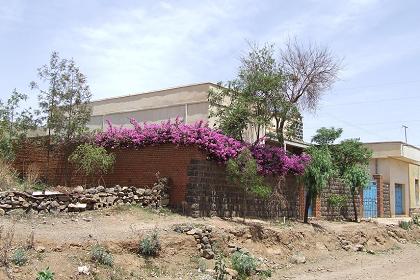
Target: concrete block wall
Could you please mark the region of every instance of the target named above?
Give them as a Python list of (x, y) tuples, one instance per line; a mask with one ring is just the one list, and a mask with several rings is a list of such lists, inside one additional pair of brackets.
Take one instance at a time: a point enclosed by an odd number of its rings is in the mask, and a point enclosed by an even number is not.
[[(188, 207), (188, 213), (194, 217), (207, 216), (234, 217), (238, 217), (243, 215), (244, 207), (244, 194), (243, 190), (228, 180), (225, 168), (225, 166), (210, 161), (202, 160), (192, 160), (188, 170), (189, 181), (186, 199)], [(284, 182), (277, 178), (271, 177), (266, 178), (268, 184), (272, 185), (276, 191), (271, 195), (269, 199), (262, 199), (249, 194), (246, 198), (247, 212), (247, 217), (272, 218), (278, 218), (282, 217), (293, 218), (298, 218), (300, 210), (299, 190), (295, 177), (288, 177)]]

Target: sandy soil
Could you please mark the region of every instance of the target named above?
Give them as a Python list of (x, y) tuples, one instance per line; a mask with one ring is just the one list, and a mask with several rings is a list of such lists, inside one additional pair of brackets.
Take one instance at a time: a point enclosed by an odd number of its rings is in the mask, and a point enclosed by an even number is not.
[(420, 247), (416, 244), (406, 244), (396, 248), (396, 249), (374, 255), (366, 254), (359, 254), (337, 253), (325, 258), (299, 266), (295, 266), (277, 271), (272, 279), (291, 279), (314, 280), (320, 279), (324, 280), (343, 279), (376, 279), (415, 280), (420, 279)]
[[(14, 236), (12, 249), (23, 246), (29, 241), (31, 232), (34, 232), (34, 249), (45, 248), (45, 252), (29, 251), (29, 261), (26, 265), (19, 267), (11, 265), (8, 270), (11, 279), (33, 280), (37, 272), (49, 266), (58, 279), (212, 279), (197, 269), (214, 268), (214, 260), (205, 260), (200, 257), (193, 237), (173, 231), (174, 226), (180, 224), (209, 225), (213, 227), (215, 239), (222, 252), (229, 256), (228, 245), (234, 244), (249, 251), (261, 261), (263, 268), (273, 271), (272, 279), (420, 279), (420, 247), (417, 242), (420, 238), (420, 232), (418, 228), (406, 231), (394, 225), (374, 222), (352, 223), (318, 221), (311, 225), (294, 222), (284, 224), (250, 220), (244, 225), (241, 220), (229, 221), (216, 218), (194, 219), (167, 212), (159, 213), (135, 207), (118, 207), (112, 209), (80, 213), (40, 216), (10, 216), (0, 217), (0, 225), (4, 233), (13, 229)], [(158, 258), (148, 259), (138, 256), (136, 252), (140, 237), (155, 229), (160, 233), (163, 250)], [(95, 264), (90, 259), (90, 249), (95, 244), (102, 244), (114, 255), (115, 265), (111, 268)], [(343, 249), (343, 241), (354, 245), (363, 244), (364, 252), (347, 251)], [(306, 264), (291, 264), (290, 257), (298, 253), (306, 257)], [(77, 266), (86, 265), (90, 267), (90, 276), (78, 275)], [(0, 280), (9, 279), (4, 268), (0, 270)]]

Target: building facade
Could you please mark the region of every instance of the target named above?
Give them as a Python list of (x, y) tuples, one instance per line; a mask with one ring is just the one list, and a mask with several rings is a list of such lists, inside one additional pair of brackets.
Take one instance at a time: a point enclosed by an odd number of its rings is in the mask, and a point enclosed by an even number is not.
[(373, 151), (373, 156), (369, 166), (372, 175), (378, 174), (382, 176), (384, 183), (389, 185), (390, 199), (390, 211), (392, 217), (399, 216), (408, 216), (420, 212), (420, 191), (419, 187), (420, 173), (420, 148), (401, 142), (396, 141), (394, 142), (386, 142), (366, 143), (365, 145)]
[[(88, 126), (91, 129), (98, 129), (103, 130), (107, 128), (107, 120), (117, 126), (130, 126), (130, 119), (133, 118), (140, 122), (161, 122), (169, 119), (173, 120), (178, 117), (182, 118), (185, 123), (192, 124), (201, 120), (208, 122), (210, 128), (215, 125), (216, 120), (210, 116), (211, 107), (208, 98), (209, 89), (217, 90), (221, 86), (211, 83), (200, 83), (161, 90), (98, 100), (91, 102), (92, 110), (92, 116)], [(293, 141), (289, 141), (289, 145), (294, 145), (293, 142), (303, 143), (303, 127), (301, 124)], [(244, 140), (250, 142), (254, 142), (256, 137), (255, 131), (250, 127), (244, 134)], [(260, 132), (263, 136), (273, 128), (270, 127)]]

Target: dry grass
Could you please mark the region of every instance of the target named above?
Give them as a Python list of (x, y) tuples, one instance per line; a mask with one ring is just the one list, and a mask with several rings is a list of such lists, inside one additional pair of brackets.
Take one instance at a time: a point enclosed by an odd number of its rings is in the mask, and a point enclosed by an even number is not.
[(0, 226), (0, 267), (3, 267), (8, 278), (10, 279), (14, 279), (14, 278), (11, 273), (10, 268), (10, 254), (12, 250), (12, 246), (13, 240), (15, 233), (15, 229), (14, 225), (8, 229), (6, 229), (2, 226)]
[(41, 171), (41, 170), (40, 166), (36, 163), (31, 163), (28, 167), (26, 174), (26, 180), (29, 185), (33, 185), (39, 182)]
[(40, 178), (41, 170), (40, 166), (37, 164), (29, 164), (24, 180), (19, 179), (18, 173), (11, 164), (7, 162), (0, 159), (0, 191), (27, 191), (43, 189), (45, 188), (45, 185), (40, 182)]
[(17, 173), (10, 164), (0, 159), (0, 191), (3, 191), (8, 190), (14, 188), (18, 185), (18, 180)]

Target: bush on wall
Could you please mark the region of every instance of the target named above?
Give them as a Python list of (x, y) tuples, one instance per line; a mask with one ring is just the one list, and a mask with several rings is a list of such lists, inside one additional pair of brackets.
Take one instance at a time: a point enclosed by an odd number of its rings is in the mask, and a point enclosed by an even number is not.
[(140, 123), (133, 119), (131, 121), (133, 128), (114, 127), (109, 121), (108, 123), (109, 127), (107, 131), (98, 133), (95, 138), (95, 143), (100, 146), (111, 149), (120, 148), (133, 148), (138, 149), (143, 147), (169, 143), (177, 145), (195, 145), (207, 153), (210, 158), (219, 162), (226, 163), (229, 159), (234, 158), (245, 148), (249, 148), (258, 165), (258, 169), (261, 174), (268, 175), (301, 174), (310, 159), (308, 155), (288, 155), (283, 148), (260, 145), (251, 145), (247, 143), (239, 141), (223, 134), (220, 131), (209, 128), (203, 121), (198, 122), (192, 125), (183, 123), (178, 117), (175, 121), (168, 121), (157, 124)]
[(109, 154), (105, 148), (101, 147), (91, 144), (80, 144), (73, 153), (69, 156), (69, 161), (75, 165), (79, 171), (83, 172), (87, 176), (92, 176), (105, 174), (110, 171), (113, 165), (115, 160), (115, 156), (113, 154)]

